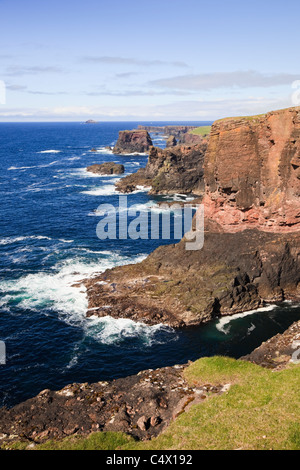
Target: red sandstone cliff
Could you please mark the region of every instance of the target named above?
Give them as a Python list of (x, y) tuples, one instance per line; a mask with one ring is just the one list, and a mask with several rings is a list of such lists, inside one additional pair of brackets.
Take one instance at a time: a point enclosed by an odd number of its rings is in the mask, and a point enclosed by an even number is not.
[(225, 231), (233, 232), (243, 230), (247, 228), (258, 228), (266, 231), (283, 232), (300, 230), (300, 108), (291, 108), (284, 110), (276, 111), (260, 116), (240, 118), (231, 118), (215, 122), (212, 128), (208, 148), (205, 159), (205, 172), (206, 194), (204, 200), (207, 218), (211, 219), (219, 223)]

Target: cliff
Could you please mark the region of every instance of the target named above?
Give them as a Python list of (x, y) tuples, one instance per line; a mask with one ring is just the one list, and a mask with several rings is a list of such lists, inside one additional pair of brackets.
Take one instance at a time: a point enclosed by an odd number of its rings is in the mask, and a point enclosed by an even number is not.
[(113, 153), (118, 154), (122, 154), (143, 153), (148, 152), (150, 147), (152, 146), (152, 141), (149, 134), (146, 130), (134, 130), (130, 131), (126, 130), (124, 131), (120, 131), (118, 140), (113, 150)]
[[(266, 302), (274, 302), (288, 299), (299, 300), (300, 296), (300, 231), (299, 166), (300, 134), (299, 107), (255, 117), (228, 119), (216, 122), (212, 128), (204, 165), (205, 196), (203, 201), (206, 219), (204, 247), (200, 251), (186, 252), (184, 239), (177, 245), (160, 247), (139, 265), (119, 268), (109, 271), (99, 278), (107, 283), (101, 286), (93, 281), (87, 283), (90, 310), (101, 317), (108, 312), (111, 316), (129, 318), (153, 324), (162, 322), (177, 327), (194, 325), (208, 321), (217, 316), (234, 314), (262, 306)], [(184, 171), (179, 171), (185, 155), (184, 146), (164, 150), (150, 150), (148, 165), (143, 174), (152, 184), (152, 194), (170, 190), (170, 182), (184, 181)], [(194, 176), (195, 170), (185, 164), (185, 168)], [(174, 151), (178, 148), (182, 155), (174, 157)], [(191, 188), (187, 179), (184, 184), (187, 191)], [(128, 288), (132, 294), (128, 299)], [(195, 164), (197, 159), (190, 159)]]
[(207, 140), (202, 138), (201, 142), (197, 145), (191, 146), (177, 146), (164, 149), (154, 147), (150, 147), (149, 158), (145, 169), (139, 170), (136, 174), (130, 175), (124, 178), (117, 183), (117, 189), (123, 192), (129, 192), (135, 190), (137, 185), (151, 186), (150, 194), (171, 194), (178, 193), (202, 195), (204, 191), (203, 171), (204, 157), (207, 147)]
[(263, 230), (278, 232), (286, 232), (300, 230), (300, 108), (292, 108), (252, 117), (228, 119), (217, 121), (212, 127), (205, 163), (206, 195), (204, 201), (207, 217), (219, 223), (227, 231), (235, 231), (258, 227)]

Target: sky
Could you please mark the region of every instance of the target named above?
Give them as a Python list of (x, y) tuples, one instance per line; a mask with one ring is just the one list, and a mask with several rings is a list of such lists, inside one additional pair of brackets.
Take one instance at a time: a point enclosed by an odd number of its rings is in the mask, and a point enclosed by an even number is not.
[(300, 104), (300, 63), (299, 59), (300, 33), (299, 23), (300, 11), (300, 0), (253, 0), (249, 2), (230, 0), (80, 0), (0, 0), (0, 121), (83, 121), (89, 119), (104, 121), (205, 121), (231, 116), (256, 114)]

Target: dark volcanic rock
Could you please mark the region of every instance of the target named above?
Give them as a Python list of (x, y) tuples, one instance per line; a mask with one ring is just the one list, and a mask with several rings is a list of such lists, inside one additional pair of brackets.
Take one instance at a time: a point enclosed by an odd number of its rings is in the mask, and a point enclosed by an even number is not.
[(281, 301), (285, 299), (297, 300), (300, 296), (300, 233), (292, 234), (276, 234), (261, 232), (257, 230), (249, 230), (235, 234), (206, 232), (203, 250), (197, 251), (186, 251), (185, 240), (176, 245), (163, 246), (154, 251), (146, 260), (139, 264), (114, 268), (93, 279), (86, 281), (89, 308), (88, 315), (106, 316), (110, 315), (116, 318), (127, 318), (153, 325), (161, 322), (176, 327), (196, 325), (210, 320), (218, 316), (229, 315), (257, 308), (268, 302)]
[(175, 147), (177, 145), (177, 141), (175, 137), (173, 136), (171, 136), (167, 139), (166, 144), (166, 148)]
[(90, 172), (101, 175), (119, 174), (123, 174), (125, 170), (124, 166), (120, 164), (117, 164), (113, 162), (107, 162), (105, 163), (99, 164), (95, 164), (88, 167), (87, 166), (87, 171)]
[(92, 384), (72, 384), (57, 392), (46, 390), (42, 391), (38, 396), (16, 406), (10, 410), (4, 408), (0, 409), (0, 429), (1, 443), (19, 440), (38, 443), (51, 439), (61, 439), (67, 436), (78, 435), (86, 435), (98, 431), (116, 431), (125, 432), (139, 439), (149, 439), (158, 435), (180, 413), (191, 403), (206, 399), (208, 395), (222, 393), (222, 386), (216, 387), (189, 387), (183, 376), (184, 366), (176, 366), (155, 370), (143, 371), (136, 375), (108, 382), (100, 382)]
[(284, 368), (291, 363), (300, 363), (300, 321), (298, 321), (282, 334), (278, 334), (262, 344), (250, 354), (241, 358), (241, 359), (249, 361), (267, 368), (279, 370)]
[(135, 189), (137, 185), (148, 186), (152, 187), (150, 194), (172, 194), (177, 193), (202, 195), (204, 190), (203, 169), (203, 163), (208, 141), (203, 139), (200, 144), (193, 146), (178, 146), (166, 149), (162, 149), (155, 147), (150, 148), (149, 158), (145, 169), (141, 169), (135, 174), (127, 176), (117, 183), (117, 189), (122, 192), (129, 192)]
[(126, 130), (127, 131), (119, 131), (119, 138), (113, 150), (114, 154), (121, 154), (144, 153), (149, 151), (149, 149), (152, 145), (152, 141), (147, 131), (143, 130), (134, 130), (130, 131)]

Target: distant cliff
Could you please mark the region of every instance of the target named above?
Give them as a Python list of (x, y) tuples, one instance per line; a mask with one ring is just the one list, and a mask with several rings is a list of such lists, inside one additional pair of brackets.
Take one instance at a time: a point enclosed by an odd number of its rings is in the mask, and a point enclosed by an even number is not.
[(130, 131), (126, 130), (124, 131), (120, 131), (118, 140), (113, 150), (113, 154), (123, 154), (140, 153), (144, 153), (149, 151), (149, 149), (152, 145), (152, 141), (147, 131), (143, 130), (134, 130)]

